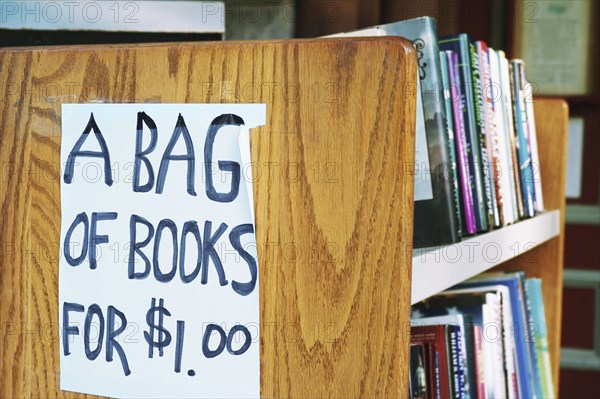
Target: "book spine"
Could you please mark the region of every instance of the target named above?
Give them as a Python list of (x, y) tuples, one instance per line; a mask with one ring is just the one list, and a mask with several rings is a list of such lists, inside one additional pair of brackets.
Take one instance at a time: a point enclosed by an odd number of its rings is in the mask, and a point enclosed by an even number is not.
[(474, 107), (476, 124), (476, 128), (480, 151), (480, 166), (482, 174), (486, 214), (488, 228), (494, 227), (494, 198), (491, 184), (487, 139), (484, 109), (485, 107), (482, 86), (481, 69), (479, 55), (475, 45), (470, 43), (470, 51), (472, 71), (472, 87), (474, 95)]
[(467, 151), (467, 145), (463, 112), (464, 105), (463, 98), (460, 93), (461, 83), (458, 64), (458, 57), (455, 51), (446, 51), (449, 64), (449, 73), (452, 101), (454, 123), (455, 129), (455, 143), (458, 160), (458, 168), (460, 179), (460, 189), (462, 200), (462, 206), (465, 224), (464, 234), (475, 234), (476, 230), (473, 197), (470, 184), (470, 177), (471, 173)]
[(488, 49), (488, 55), (490, 60), (491, 84), (494, 90), (492, 105), (494, 110), (495, 122), (498, 138), (498, 153), (500, 164), (500, 175), (501, 191), (503, 196), (502, 207), (503, 223), (506, 225), (514, 223), (516, 210), (516, 203), (514, 199), (514, 184), (511, 179), (512, 174), (511, 169), (510, 146), (508, 129), (507, 129), (504, 105), (503, 81), (502, 83), (500, 55), (492, 49)]
[(489, 54), (489, 49), (484, 42), (477, 42), (480, 61), (482, 84), (484, 111), (486, 129), (487, 151), (489, 159), (489, 173), (494, 209), (494, 226), (497, 227), (504, 225), (503, 205), (503, 192), (501, 184), (501, 177), (502, 169), (500, 163), (500, 159), (498, 127), (496, 124), (496, 118), (494, 106), (494, 95), (493, 90), (491, 64)]
[(428, 383), (428, 396), (432, 399), (439, 399), (440, 397), (439, 385), (437, 379), (437, 375), (436, 354), (435, 350), (434, 345), (430, 344), (425, 344), (427, 359), (427, 369)]
[(536, 397), (534, 378), (535, 378), (533, 362), (531, 351), (529, 344), (529, 337), (528, 318), (526, 306), (526, 299), (524, 290), (525, 280), (525, 272), (519, 271), (514, 273), (518, 279), (518, 305), (513, 306), (515, 307), (519, 306), (517, 313), (519, 313), (519, 326), (521, 326), (519, 334), (519, 343), (521, 346), (521, 357), (520, 361), (522, 361), (525, 373), (525, 377), (523, 383), (523, 396), (532, 398)]
[(526, 282), (532, 307), (533, 318), (536, 328), (534, 335), (536, 342), (535, 348), (538, 359), (538, 363), (541, 376), (542, 390), (543, 398), (554, 398), (554, 388), (551, 365), (548, 344), (546, 323), (543, 299), (541, 285), (541, 279), (526, 279)]
[(462, 221), (462, 208), (460, 198), (460, 192), (458, 182), (458, 173), (455, 146), (455, 127), (453, 121), (451, 89), (449, 74), (449, 68), (447, 56), (443, 51), (439, 53), (441, 68), (444, 99), (447, 121), (447, 131), (449, 151), (450, 161), (451, 176), (453, 184), (454, 199), (456, 211), (456, 223), (458, 227), (458, 234), (462, 237), (462, 225), (464, 224)]
[(486, 379), (485, 374), (484, 360), (483, 349), (483, 334), (482, 327), (478, 325), (474, 325), (473, 330), (474, 344), (476, 372), (477, 390), (477, 399), (486, 399), (486, 387), (485, 383)]
[(541, 379), (541, 372), (536, 350), (536, 336), (537, 325), (534, 319), (532, 309), (532, 303), (530, 299), (530, 294), (528, 288), (529, 286), (526, 281), (523, 284), (526, 314), (527, 318), (527, 341), (529, 345), (532, 367), (533, 365), (533, 377), (536, 396), (539, 398), (544, 398)]
[(487, 293), (486, 296), (489, 313), (489, 319), (492, 324), (488, 324), (494, 326), (498, 334), (493, 333), (496, 338), (491, 341), (492, 348), (495, 375), (494, 381), (495, 387), (494, 389), (495, 397), (507, 397), (508, 395), (507, 387), (508, 377), (506, 370), (504, 351), (504, 344), (502, 338), (502, 318), (500, 304), (499, 294), (491, 293)]
[(442, 396), (442, 385), (441, 381), (440, 360), (440, 356), (438, 351), (435, 351), (435, 370), (436, 382), (437, 398), (442, 399), (448, 397), (446, 396)]
[(525, 101), (529, 131), (529, 141), (533, 168), (535, 208), (537, 212), (544, 212), (544, 207), (541, 177), (541, 173), (537, 140), (537, 135), (533, 103), (533, 96), (532, 87), (530, 83), (526, 81), (525, 76), (523, 76), (523, 80), (525, 83)]
[(466, 380), (468, 388), (468, 394), (467, 398), (472, 399), (478, 399), (477, 386), (476, 359), (474, 337), (474, 327), (471, 316), (467, 315), (463, 315), (464, 319), (464, 339), (465, 343), (463, 349), (463, 358), (465, 358), (466, 366)]
[(503, 327), (502, 336), (504, 347), (504, 355), (505, 369), (507, 377), (507, 382), (506, 380), (508, 399), (519, 398), (518, 389), (518, 381), (516, 367), (514, 360), (515, 352), (516, 351), (513, 338), (509, 332), (510, 332), (513, 327), (511, 307), (508, 299), (510, 295), (508, 287), (506, 290), (501, 292), (500, 304)]
[(461, 334), (460, 329), (457, 325), (454, 334), (454, 342), (456, 350), (456, 367), (458, 374), (458, 380), (457, 378), (458, 386), (458, 393), (460, 399), (464, 399), (468, 397), (467, 386), (465, 379), (466, 378), (465, 373), (464, 365), (461, 361), (463, 355), (462, 352), (460, 334)]
[(529, 143), (527, 131), (528, 131), (525, 108), (523, 84), (521, 80), (521, 76), (522, 62), (514, 59), (511, 63), (512, 70), (511, 74), (512, 80), (511, 84), (513, 96), (516, 138), (520, 175), (521, 186), (523, 198), (525, 217), (535, 217), (533, 178), (531, 159), (529, 151)]
[(505, 121), (507, 129), (509, 143), (510, 161), (510, 172), (512, 185), (512, 189), (514, 193), (514, 198), (513, 211), (516, 221), (524, 217), (524, 209), (521, 191), (520, 176), (518, 165), (518, 159), (516, 150), (516, 146), (513, 111), (513, 106), (511, 85), (510, 68), (508, 60), (503, 52), (499, 52), (501, 64), (502, 90), (502, 95), (504, 111), (506, 116)]
[(453, 326), (448, 325), (446, 328), (447, 340), (448, 362), (448, 366), (450, 386), (450, 391), (453, 399), (461, 399), (459, 379), (458, 363), (456, 341), (456, 334)]

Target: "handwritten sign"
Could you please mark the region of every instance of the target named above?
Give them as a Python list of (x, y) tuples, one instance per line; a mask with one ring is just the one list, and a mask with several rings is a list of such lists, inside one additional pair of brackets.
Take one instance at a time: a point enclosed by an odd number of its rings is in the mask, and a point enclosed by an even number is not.
[(266, 106), (262, 104), (65, 104), (62, 108), (62, 133), (61, 160), (64, 166), (61, 182), (62, 215), (59, 274), (59, 301), (61, 389), (107, 396), (138, 397), (252, 398), (260, 395), (258, 263), (255, 245), (248, 129), (265, 124)]

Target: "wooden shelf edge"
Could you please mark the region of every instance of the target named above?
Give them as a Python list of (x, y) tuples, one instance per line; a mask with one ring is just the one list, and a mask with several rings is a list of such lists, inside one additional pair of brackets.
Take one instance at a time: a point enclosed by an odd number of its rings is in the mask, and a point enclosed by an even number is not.
[(525, 258), (524, 262), (535, 262), (535, 251), (530, 251), (543, 243), (559, 235), (561, 218), (559, 209), (545, 212), (535, 217), (485, 234), (474, 236), (456, 244), (442, 247), (418, 249), (414, 251), (412, 262), (412, 280), (411, 305), (419, 302), (459, 283), (522, 254), (527, 252), (530, 259)]

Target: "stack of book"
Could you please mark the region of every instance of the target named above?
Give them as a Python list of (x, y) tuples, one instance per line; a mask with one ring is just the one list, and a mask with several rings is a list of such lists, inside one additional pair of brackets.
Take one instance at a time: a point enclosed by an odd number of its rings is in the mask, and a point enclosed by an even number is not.
[(544, 209), (540, 174), (531, 86), (526, 80), (524, 63), (520, 60), (508, 61), (503, 51), (494, 50), (481, 41), (473, 41), (466, 33), (438, 38), (435, 18), (421, 17), (334, 36), (400, 36), (413, 41), (417, 54), (419, 70), (416, 138), (414, 248), (420, 248), (452, 244), (460, 241), (461, 237), (481, 233), (531, 217)]
[(553, 398), (554, 394), (540, 279), (526, 278), (525, 272), (495, 272), (483, 274), (441, 293), (413, 306), (411, 323), (410, 378), (410, 398)]

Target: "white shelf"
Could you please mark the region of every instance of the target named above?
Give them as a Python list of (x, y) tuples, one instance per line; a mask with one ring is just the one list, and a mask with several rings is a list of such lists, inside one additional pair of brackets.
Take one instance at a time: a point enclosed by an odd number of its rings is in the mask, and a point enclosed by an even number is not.
[[(543, 213), (535, 217), (485, 234), (474, 236), (456, 244), (442, 247), (420, 249), (414, 250), (412, 264), (412, 281), (411, 304), (416, 303), (528, 251), (558, 235), (560, 230), (560, 211), (556, 210)], [(535, 251), (530, 253), (530, 261), (535, 262)]]

